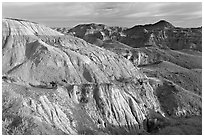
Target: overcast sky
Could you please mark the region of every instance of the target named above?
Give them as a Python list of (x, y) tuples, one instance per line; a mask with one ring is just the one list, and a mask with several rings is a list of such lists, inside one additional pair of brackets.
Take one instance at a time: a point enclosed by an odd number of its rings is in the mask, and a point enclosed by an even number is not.
[(120, 3), (116, 2), (108, 3), (110, 2), (102, 3), (85, 2), (73, 3), (69, 2), (63, 3), (61, 2), (57, 3), (40, 3), (42, 2), (34, 3), (19, 3), (7, 3), (3, 2), (2, 5), (2, 12), (3, 18), (8, 17), (18, 18), (25, 19), (36, 22), (44, 24), (51, 27), (72, 27), (78, 24), (85, 23), (102, 23), (111, 26), (120, 26), (131, 27), (135, 25), (143, 24), (154, 23), (162, 19), (167, 20), (175, 26), (184, 27), (197, 27), (202, 25), (202, 2), (192, 3), (186, 3), (182, 2), (172, 3), (167, 2), (163, 3), (149, 2), (142, 3), (137, 2), (131, 3)]

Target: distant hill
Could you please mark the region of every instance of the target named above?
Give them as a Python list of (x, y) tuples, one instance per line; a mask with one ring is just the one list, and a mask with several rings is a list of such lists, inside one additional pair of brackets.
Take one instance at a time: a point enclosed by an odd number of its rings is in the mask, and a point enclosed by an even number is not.
[(129, 46), (135, 48), (143, 47), (154, 46), (165, 49), (168, 48), (176, 50), (189, 49), (195, 50), (202, 51), (202, 42), (201, 44), (202, 37), (201, 33), (202, 29), (201, 27), (197, 28), (181, 28), (173, 26), (172, 24), (164, 20), (160, 20), (162, 21), (157, 22), (154, 24), (141, 25), (137, 25), (131, 28), (115, 27), (111, 27), (101, 24), (82, 24), (78, 25), (73, 28), (72, 28), (67, 31), (59, 30), (61, 32), (65, 34), (69, 33), (74, 35), (87, 41), (93, 44), (97, 42), (94, 41), (101, 40), (103, 41), (108, 39), (115, 40), (116, 40)]
[[(111, 27), (101, 24), (82, 24), (70, 29), (68, 28), (56, 28), (52, 29), (44, 25), (20, 19), (14, 19), (10, 18), (2, 20), (2, 134), (7, 135), (73, 135), (77, 134), (84, 135), (123, 135), (132, 134), (136, 135), (147, 134), (202, 134), (202, 100), (201, 93), (202, 53), (197, 49), (200, 45), (196, 43), (190, 48), (185, 49), (187, 45), (196, 39), (199, 44), (201, 29), (186, 29), (184, 34), (182, 28), (177, 28), (165, 21), (161, 21), (155, 24), (130, 28), (116, 27)], [(192, 41), (181, 42), (182, 51), (172, 50), (171, 38), (177, 38), (177, 34), (181, 35), (180, 31), (184, 37), (181, 41), (187, 39)], [(167, 37), (168, 31), (177, 31), (171, 35)], [(139, 48), (135, 48), (139, 43)]]

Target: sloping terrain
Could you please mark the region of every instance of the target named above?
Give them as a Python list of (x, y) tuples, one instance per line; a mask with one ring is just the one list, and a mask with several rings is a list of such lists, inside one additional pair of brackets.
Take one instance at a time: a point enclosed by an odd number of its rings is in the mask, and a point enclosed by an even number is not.
[[(156, 95), (161, 105), (162, 111), (164, 111), (166, 115), (169, 119), (160, 125), (158, 123), (148, 129), (152, 134), (200, 134), (202, 122), (198, 122), (198, 126), (194, 126), (197, 121), (201, 120), (201, 116), (200, 118), (202, 108), (201, 104), (202, 86), (202, 31), (201, 33), (202, 27), (196, 28), (182, 28), (176, 27), (166, 21), (162, 20), (154, 24), (142, 25), (137, 25), (131, 28), (118, 29), (113, 33), (109, 33), (113, 31), (112, 28), (106, 29), (105, 25), (99, 24), (83, 24), (70, 29), (67, 34), (69, 33), (97, 46), (102, 47), (128, 59), (136, 66), (137, 66), (148, 76), (148, 80), (153, 88)], [(191, 115), (196, 115), (195, 117), (191, 117)], [(176, 117), (181, 117), (178, 119), (174, 117)], [(113, 36), (109, 34), (115, 34)], [(104, 27), (97, 27), (102, 26)], [(187, 118), (180, 118), (185, 117)]]
[(112, 51), (129, 59), (135, 66), (139, 65), (150, 64), (162, 60), (168, 61), (185, 68), (194, 69), (202, 68), (202, 53), (201, 55), (202, 47), (202, 27), (196, 28), (181, 28), (173, 26), (172, 24), (164, 20), (162, 20), (154, 24), (141, 25), (137, 25), (131, 28), (111, 27), (101, 24), (82, 24), (70, 29), (66, 31), (62, 28), (57, 30), (65, 34), (71, 34), (78, 37), (83, 39), (88, 42)]
[(84, 24), (78, 25), (73, 28), (66, 30), (68, 29), (60, 28), (62, 29), (56, 28), (56, 30), (61, 32), (65, 34), (71, 34), (75, 36), (83, 39), (90, 43), (94, 44), (97, 43), (96, 45), (101, 46), (103, 41), (108, 40), (116, 40), (129, 46), (135, 48), (147, 47), (152, 46), (164, 49), (169, 49), (178, 50), (189, 49), (193, 50), (202, 51), (202, 29), (201, 27), (197, 28), (181, 28), (173, 26), (172, 24), (164, 20), (159, 21), (154, 24), (141, 25), (137, 25), (131, 28), (114, 27), (110, 27), (102, 24)]
[(133, 27), (128, 29), (123, 32), (126, 36), (119, 40), (121, 42), (135, 48), (153, 46), (158, 47), (164, 49), (168, 49), (168, 48), (176, 50), (189, 49), (191, 49), (201, 51), (202, 49), (202, 39), (201, 28), (183, 28), (175, 27), (167, 21), (162, 20), (154, 24), (142, 25), (137, 25)]
[[(195, 94), (201, 97), (202, 91), (202, 57), (199, 51), (193, 51), (187, 50), (181, 51), (169, 50), (171, 49), (165, 50), (154, 47), (139, 48), (135, 49), (131, 48), (118, 48), (115, 46), (114, 48), (110, 48), (110, 50), (120, 55), (122, 55), (131, 61), (137, 66), (150, 78), (155, 78), (162, 81), (165, 79), (177, 85), (178, 89), (173, 89), (174, 92), (179, 91), (181, 92), (186, 91), (189, 93)], [(163, 88), (159, 87), (154, 89), (156, 91), (161, 89), (163, 90), (167, 90), (171, 89), (171, 86), (164, 86)], [(184, 99), (179, 101), (179, 102), (183, 103), (185, 99), (189, 98), (193, 98), (194, 100), (194, 97), (187, 97), (191, 95), (187, 95)], [(168, 95), (168, 93), (164, 95), (167, 99), (172, 97)], [(167, 101), (167, 104), (168, 103), (174, 100), (169, 100), (171, 101)], [(201, 105), (197, 108), (201, 109)], [(163, 104), (163, 103), (160, 99), (160, 103)], [(186, 105), (190, 103), (184, 103)], [(192, 111), (192, 108), (188, 109)], [(197, 100), (197, 101), (201, 103), (202, 102)], [(187, 101), (187, 102), (191, 102), (192, 100), (191, 101)], [(156, 85), (152, 85), (153, 87)], [(198, 106), (196, 104), (195, 107)], [(159, 98), (158, 94), (157, 97)]]
[(172, 134), (194, 134), (199, 133), (202, 129), (202, 117), (200, 117), (202, 114), (202, 77), (201, 72), (196, 71), (191, 69), (184, 68), (175, 64), (171, 63), (167, 61), (161, 61), (156, 63), (144, 65), (140, 67), (143, 72), (148, 76), (150, 84), (153, 88), (160, 103), (162, 109), (169, 118), (167, 123), (161, 126), (159, 125), (160, 128), (158, 132), (154, 132), (153, 134), (167, 134), (165, 135)]
[(104, 43), (103, 48), (104, 46), (104, 48), (123, 56), (128, 59), (136, 66), (141, 66), (151, 64), (162, 61), (167, 61), (175, 64), (182, 67), (189, 69), (202, 69), (202, 52), (196, 51), (185, 51), (169, 50), (171, 49), (165, 50), (155, 47), (135, 48), (127, 47), (127, 45), (118, 42), (114, 42), (114, 44), (110, 43)]
[(141, 67), (143, 71), (147, 76), (160, 78), (164, 78), (169, 80), (177, 84), (185, 89), (189, 90), (199, 95), (203, 94), (202, 93), (202, 77), (199, 73), (192, 70), (181, 67), (169, 62), (165, 61), (163, 61), (153, 64), (151, 64), (144, 66)]
[(178, 116), (178, 117), (182, 116), (201, 115), (202, 110), (201, 101), (202, 96), (199, 95), (195, 93), (185, 89), (171, 81), (167, 79), (160, 80), (156, 78), (152, 77), (150, 77), (150, 82), (152, 86), (155, 90), (156, 96), (157, 94), (158, 99), (161, 103), (163, 111), (165, 111), (168, 116), (172, 116), (174, 117)]
[(127, 29), (127, 28), (115, 26), (116, 27), (112, 26), (114, 27), (107, 26), (103, 24), (96, 24), (93, 23), (89, 24), (82, 24), (78, 25), (73, 28), (65, 29), (67, 28), (53, 28), (53, 29), (58, 31), (62, 33), (67, 35), (67, 34), (75, 36), (85, 40), (86, 41), (92, 44), (94, 44), (100, 47), (103, 45), (103, 42), (107, 43), (109, 40), (113, 40), (115, 41), (119, 40), (119, 38), (124, 36), (123, 31), (123, 30)]
[(128, 60), (114, 53), (90, 44), (82, 40), (72, 36), (66, 36), (51, 29), (45, 26), (27, 21), (12, 19), (3, 19), (3, 37), (2, 41), (3, 61), (2, 91), (3, 95), (3, 133), (6, 134), (102, 134), (101, 131), (105, 134), (141, 134), (146, 132), (143, 124), (146, 118), (148, 120), (147, 114), (149, 109), (162, 114), (157, 98), (153, 94), (153, 89), (149, 84), (145, 75)]
[(153, 77), (149, 77), (150, 84), (151, 84), (155, 91), (159, 101), (161, 105), (162, 111), (164, 111), (166, 115), (167, 119), (163, 122), (162, 123), (158, 122), (157, 125), (152, 127), (153, 128), (151, 134), (155, 134), (174, 135), (184, 135), (201, 134), (202, 130), (202, 96), (201, 96), (183, 88), (182, 87), (167, 79), (163, 79), (161, 80), (157, 78)]
[(193, 135), (191, 134), (201, 135), (202, 131), (202, 117), (200, 116), (192, 116), (194, 117), (186, 118), (181, 118), (171, 119), (171, 123), (170, 121), (167, 126), (164, 127), (166, 128), (160, 129), (160, 131), (158, 132), (153, 134), (160, 135)]
[[(197, 119), (201, 119), (201, 80), (197, 71), (202, 68), (200, 62), (201, 58), (191, 54), (191, 58), (184, 64), (182, 59), (186, 60), (189, 54), (170, 50), (163, 50), (159, 48), (153, 48), (135, 49), (119, 42), (119, 37), (126, 37), (122, 32), (128, 28), (112, 27), (108, 27), (104, 25), (100, 25), (90, 24), (84, 27), (84, 25), (79, 25), (67, 33), (67, 29), (56, 29), (59, 31), (65, 31), (66, 35), (37, 23), (16, 19), (3, 19), (2, 54), (2, 105), (2, 114), (3, 134), (74, 134), (165, 134), (172, 130), (178, 125), (180, 130), (175, 133), (182, 134), (201, 134), (200, 126), (192, 127), (193, 132), (189, 133), (181, 131), (191, 118), (192, 114)], [(190, 82), (197, 85), (191, 87), (184, 82)], [(180, 117), (184, 117), (180, 121), (179, 125), (175, 120)], [(170, 25), (164, 25), (163, 28), (175, 28)], [(162, 60), (169, 60), (171, 61), (157, 63)], [(156, 79), (157, 75), (165, 79)], [(162, 24), (157, 23), (156, 28)], [(157, 74), (156, 68), (160, 68)], [(148, 77), (141, 71), (144, 71), (149, 77)], [(178, 80), (183, 81), (178, 84)], [(165, 77), (168, 72), (169, 76)], [(155, 52), (159, 52), (154, 56)]]
[(140, 64), (142, 65), (149, 64), (164, 60), (175, 64), (182, 67), (189, 69), (201, 69), (202, 67), (202, 56), (198, 55), (194, 55), (185, 53), (175, 50), (164, 50), (157, 48), (149, 47), (147, 48), (141, 48), (137, 51), (140, 51), (146, 55), (147, 57), (147, 63)]

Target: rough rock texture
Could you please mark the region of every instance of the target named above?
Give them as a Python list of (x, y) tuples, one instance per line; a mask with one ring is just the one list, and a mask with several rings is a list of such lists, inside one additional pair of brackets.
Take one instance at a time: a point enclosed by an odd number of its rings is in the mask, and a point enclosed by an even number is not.
[[(11, 33), (3, 33), (3, 74), (8, 74), (13, 77), (17, 77), (19, 82), (21, 81), (29, 84), (36, 85), (40, 82), (48, 82), (57, 81), (62, 84), (64, 82), (58, 80), (64, 79), (65, 83), (75, 83), (79, 84), (84, 83), (109, 83), (113, 80), (135, 78), (137, 79), (145, 77), (145, 75), (139, 73), (137, 69), (128, 61), (124, 58), (121, 58), (115, 54), (106, 50), (98, 48), (72, 36), (66, 36), (58, 37), (60, 36), (53, 37), (59, 33), (55, 32), (52, 35), (52, 30), (48, 31), (48, 35), (43, 34), (43, 36), (39, 35), (38, 38), (35, 33), (27, 35), (27, 32), (22, 29), (18, 30), (21, 32), (16, 33), (17, 29), (13, 27)], [(4, 24), (16, 24), (13, 26), (18, 26), (23, 27), (18, 21), (9, 20), (5, 20)], [(9, 26), (3, 29), (5, 32), (9, 31)], [(39, 32), (45, 28), (40, 28)], [(48, 36), (53, 35), (52, 38)], [(32, 29), (33, 25), (32, 27), (27, 30)]]
[(184, 68), (182, 67), (166, 61), (162, 61), (157, 63), (142, 66), (141, 68), (146, 75), (152, 77), (162, 77), (171, 81), (175, 83), (185, 89), (197, 94), (201, 96), (202, 92), (202, 77), (200, 73), (190, 69)]
[(65, 34), (73, 34), (73, 35), (83, 39), (90, 43), (95, 44), (99, 46), (103, 46), (103, 41), (108, 40), (116, 40), (129, 46), (134, 48), (147, 47), (151, 46), (158, 47), (164, 49), (175, 49), (173, 50), (191, 49), (201, 51), (202, 51), (202, 29), (201, 27), (197, 28), (183, 28), (175, 27), (170, 23), (164, 20), (162, 20), (154, 24), (141, 25), (137, 25), (131, 28), (111, 27), (101, 24), (82, 24), (70, 29), (69, 30), (56, 28), (56, 30), (57, 30)]
[(126, 34), (126, 37), (121, 39), (119, 41), (128, 45), (132, 47), (144, 47), (153, 46), (158, 47), (164, 49), (168, 49), (168, 48), (176, 50), (188, 49), (199, 50), (197, 51), (202, 51), (202, 31), (201, 33), (202, 28), (183, 28), (175, 27), (169, 23), (164, 21), (160, 22), (154, 24), (141, 26), (135, 26), (131, 28), (124, 31), (123, 33)]
[[(202, 27), (196, 28), (183, 28), (175, 27), (167, 21), (162, 20), (154, 24), (142, 25), (137, 25), (131, 28), (110, 27), (100, 24), (82, 24), (68, 30), (58, 29), (61, 32), (65, 34), (71, 34), (83, 39), (88, 42), (113, 52), (129, 60), (135, 66), (145, 73), (149, 77), (145, 80), (149, 81), (160, 104), (162, 110), (168, 118), (164, 120), (163, 116), (159, 115), (150, 109), (148, 111), (152, 118), (155, 116), (160, 120), (156, 125), (154, 120), (148, 119), (146, 131), (157, 134), (201, 134), (201, 122), (198, 123), (198, 126), (194, 126), (197, 121), (201, 120), (202, 110), (202, 101), (201, 97), (202, 91), (202, 38)], [(196, 117), (192, 117), (193, 114)]]
[(96, 24), (93, 23), (89, 24), (82, 24), (78, 25), (73, 28), (66, 29), (64, 28), (52, 28), (64, 34), (70, 34), (83, 39), (88, 42), (96, 45), (101, 47), (102, 46), (104, 41), (109, 40), (118, 40), (119, 38), (124, 36), (123, 31), (123, 30), (128, 29), (124, 27), (112, 26), (112, 27), (104, 25), (105, 24)]
[(202, 113), (202, 96), (199, 95), (191, 91), (185, 89), (171, 81), (166, 79), (162, 79), (164, 80), (162, 81), (156, 78), (150, 78), (151, 84), (155, 90), (156, 92), (156, 94), (162, 106), (163, 111), (170, 116), (175, 117), (186, 117), (194, 115), (196, 115), (200, 116)]
[[(145, 119), (148, 119), (148, 114), (150, 109), (156, 113), (164, 115), (160, 109), (160, 105), (148, 81), (146, 76), (127, 59), (112, 52), (92, 45), (78, 38), (68, 35), (66, 36), (47, 27), (31, 22), (13, 19), (3, 19), (2, 58), (3, 62), (2, 66), (3, 76), (3, 126), (4, 134), (141, 134), (145, 132), (146, 128)], [(32, 125), (25, 124), (30, 122)]]
[[(202, 55), (200, 55), (202, 52), (190, 50), (188, 50), (195, 53), (199, 53), (197, 54), (192, 54), (186, 53), (181, 50), (163, 50), (158, 48), (152, 47), (145, 47), (147, 48), (143, 48), (135, 49), (136, 51), (141, 53), (145, 55), (145, 56), (142, 57), (144, 61), (140, 62), (140, 65), (146, 65), (156, 63), (162, 61), (167, 61), (175, 64), (182, 67), (189, 69), (195, 69), (202, 68)], [(134, 49), (133, 52), (134, 54)]]

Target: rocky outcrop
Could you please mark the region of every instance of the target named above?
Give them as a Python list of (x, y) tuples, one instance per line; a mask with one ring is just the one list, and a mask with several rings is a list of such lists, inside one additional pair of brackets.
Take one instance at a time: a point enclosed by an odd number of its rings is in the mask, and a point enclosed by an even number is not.
[(156, 92), (156, 94), (162, 106), (163, 111), (168, 115), (172, 117), (189, 117), (193, 115), (197, 115), (198, 116), (202, 115), (202, 99), (201, 95), (199, 95), (191, 91), (185, 89), (171, 81), (166, 79), (163, 79), (163, 81), (160, 80), (155, 78), (151, 78), (150, 82)]
[(121, 27), (113, 26), (112, 27), (102, 24), (96, 24), (93, 23), (89, 24), (81, 24), (69, 29), (57, 28), (52, 28), (64, 34), (70, 34), (83, 39), (88, 42), (92, 44), (94, 44), (100, 47), (102, 46), (104, 41), (109, 40), (118, 40), (119, 38), (124, 36), (123, 31), (123, 30), (127, 29), (125, 27)]
[[(41, 127), (45, 127), (56, 134), (116, 134), (116, 130), (118, 134), (140, 134), (145, 132), (145, 119), (148, 119), (148, 115), (149, 109), (162, 114), (159, 103), (153, 92), (152, 88), (149, 84), (146, 76), (127, 59), (112, 52), (90, 44), (78, 38), (68, 35), (64, 35), (49, 28), (39, 24), (13, 19), (3, 19), (3, 45), (2, 49), (3, 57), (3, 85), (4, 102), (10, 102), (3, 111), (4, 117), (4, 122), (8, 124), (6, 129), (9, 129), (8, 134), (14, 134), (15, 129), (20, 129), (17, 124), (12, 129), (14, 117), (18, 116), (21, 119), (26, 121), (27, 118), (34, 120), (38, 119), (38, 122), (34, 122), (36, 129), (29, 134), (49, 134), (46, 132), (42, 132)], [(11, 110), (16, 104), (23, 113)], [(19, 101), (19, 104), (12, 103), (13, 99)], [(11, 111), (13, 117), (6, 114)], [(26, 134), (27, 128), (26, 131), (21, 131), (21, 134)], [(11, 123), (7, 123), (6, 119), (11, 121)]]
[(201, 32), (201, 28), (183, 28), (175, 27), (171, 24), (169, 22), (163, 21), (159, 21), (158, 23), (152, 24), (141, 26), (143, 25), (137, 25), (131, 28), (127, 29), (123, 32), (126, 36), (119, 40), (121, 42), (135, 48), (146, 47), (151, 46), (158, 47), (162, 49), (170, 49), (168, 48), (175, 50), (190, 49), (195, 50), (202, 51), (201, 45), (201, 39), (202, 35)]
[(64, 29), (56, 29), (65, 34), (73, 34), (73, 35), (83, 39), (90, 43), (95, 44), (99, 46), (102, 46), (102, 42), (106, 40), (116, 40), (129, 46), (135, 48), (154, 46), (163, 49), (170, 49), (168, 48), (175, 50), (190, 49), (200, 51), (202, 51), (201, 44), (202, 46), (202, 36), (201, 32), (202, 28), (181, 28), (173, 26), (172, 24), (164, 20), (159, 21), (154, 24), (141, 25), (137, 25), (131, 28), (111, 27), (101, 24), (82, 24), (68, 30), (69, 31), (64, 31)]
[[(58, 38), (54, 38), (55, 32), (52, 37), (49, 37), (50, 34), (46, 35), (42, 35), (36, 36), (33, 32), (33, 34), (27, 35), (27, 33), (21, 35), (13, 31), (9, 34), (4, 33), (3, 38), (3, 44), (5, 45), (3, 48), (3, 74), (8, 75), (14, 77), (18, 77), (19, 81), (25, 82), (25, 80), (27, 84), (37, 85), (37, 80), (40, 84), (54, 81), (54, 79), (61, 84), (66, 83), (79, 83), (77, 84), (86, 83), (108, 83), (112, 80), (123, 78), (136, 78), (145, 77), (144, 75), (137, 72), (138, 70), (128, 61), (124, 58), (122, 58), (113, 53), (103, 49), (98, 48), (89, 44), (82, 40), (75, 38), (71, 36), (64, 36), (61, 33)], [(16, 23), (15, 26), (19, 25), (19, 26), (23, 27), (24, 26), (18, 24), (14, 21), (7, 20), (3, 23), (7, 24)], [(24, 33), (23, 29), (20, 33)], [(61, 77), (64, 81), (60, 81)], [(13, 37), (13, 40), (8, 38)], [(57, 36), (59, 34), (56, 32)], [(59, 37), (61, 35), (63, 37)]]
[[(94, 24), (82, 24), (70, 29), (68, 33), (61, 32), (65, 34), (71, 34), (83, 39), (88, 42), (116, 53), (121, 57), (124, 57), (128, 60), (135, 66), (140, 68), (149, 77), (138, 81), (138, 85), (139, 85), (145, 81), (153, 86), (154, 94), (158, 99), (161, 109), (164, 113), (160, 111), (156, 112), (155, 109), (147, 107), (147, 109), (141, 109), (146, 119), (141, 120), (145, 123), (142, 127), (146, 131), (157, 134), (155, 131), (159, 131), (158, 134), (162, 133), (165, 134), (201, 134), (201, 122), (195, 122), (201, 120), (202, 110), (202, 105), (201, 91), (202, 87), (200, 74), (202, 66), (202, 45), (202, 38), (201, 40), (202, 32), (201, 33), (202, 27), (196, 28), (182, 28), (176, 27), (166, 21), (162, 20), (154, 24), (141, 25), (137, 25), (131, 28), (119, 29), (108, 28), (107, 26)], [(136, 109), (132, 109), (131, 105), (127, 105), (123, 103), (127, 108), (125, 114), (128, 119), (125, 121), (120, 121), (123, 123), (129, 121), (129, 107), (133, 115), (136, 113), (140, 115)], [(129, 87), (129, 85), (132, 80), (121, 78), (117, 80), (122, 83), (129, 83), (122, 88)], [(121, 132), (126, 133), (126, 129), (118, 128)], [(100, 123), (104, 126), (106, 123), (103, 118)], [(122, 107), (116, 107), (121, 109), (117, 111), (124, 111)], [(131, 99), (129, 99), (128, 103), (133, 104)], [(121, 101), (123, 100), (119, 95), (118, 97)], [(123, 92), (120, 92), (124, 98)], [(139, 121), (137, 118), (136, 122), (140, 123)], [(121, 115), (119, 112), (115, 114)], [(141, 88), (144, 88), (141, 86), (137, 86)], [(132, 89), (128, 90), (132, 92)], [(198, 124), (200, 126), (194, 126)], [(164, 118), (165, 116), (169, 118)], [(135, 102), (139, 101), (140, 99)]]

